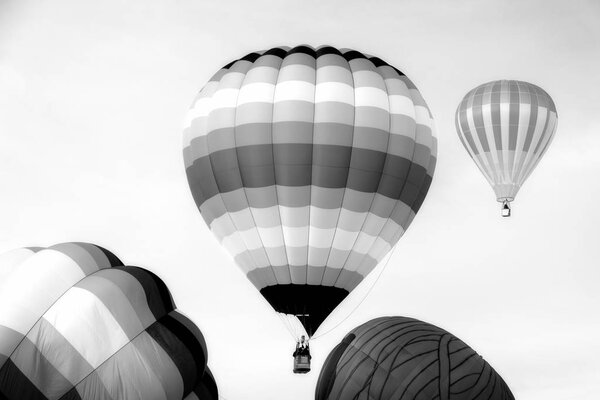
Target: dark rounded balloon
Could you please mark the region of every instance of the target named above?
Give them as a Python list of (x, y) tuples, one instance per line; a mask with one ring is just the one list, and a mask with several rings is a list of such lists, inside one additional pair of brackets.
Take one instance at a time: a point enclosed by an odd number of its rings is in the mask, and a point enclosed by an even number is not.
[(318, 382), (315, 396), (316, 400), (480, 400), (514, 400), (514, 396), (498, 373), (470, 347), (450, 333), (429, 323), (406, 317), (382, 317), (370, 321), (354, 329), (333, 350), (325, 361)]

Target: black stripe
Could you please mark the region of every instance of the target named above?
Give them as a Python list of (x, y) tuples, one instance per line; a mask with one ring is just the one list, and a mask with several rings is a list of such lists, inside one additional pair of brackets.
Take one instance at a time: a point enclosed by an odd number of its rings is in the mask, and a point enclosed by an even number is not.
[(114, 267), (117, 266), (122, 266), (124, 265), (122, 261), (114, 254), (108, 250), (100, 246), (96, 245), (93, 245), (102, 251), (109, 261), (110, 265)]
[(263, 54), (266, 55), (273, 55), (283, 59), (287, 53), (288, 52), (284, 49), (279, 47), (275, 47), (268, 50), (268, 51)]
[(369, 60), (377, 67), (386, 66), (390, 66), (390, 65), (381, 59), (377, 57), (370, 57)]
[(150, 336), (160, 344), (171, 358), (177, 367), (184, 381), (184, 395), (189, 394), (197, 384), (204, 371), (206, 364), (206, 356), (198, 338), (182, 323), (170, 315), (166, 315), (146, 330)]
[(143, 268), (131, 266), (125, 266), (115, 268), (128, 273), (138, 280), (143, 288), (146, 295), (147, 301), (149, 308), (157, 320), (176, 308), (168, 289), (164, 282), (155, 274)]
[(48, 400), (44, 394), (31, 382), (13, 362), (11, 359), (8, 359), (0, 370), (0, 392), (6, 399), (13, 400)]
[(254, 63), (261, 55), (261, 54), (256, 52), (252, 52), (243, 57), (239, 60), (237, 61), (248, 61)]
[(306, 54), (314, 58), (316, 58), (316, 51), (311, 47), (309, 47), (305, 45), (299, 45), (301, 46), (297, 46), (292, 49), (287, 53), (286, 57), (294, 54), (299, 53)]
[(235, 60), (233, 61), (232, 61), (221, 68), (222, 69), (228, 69), (232, 67), (230, 66), (232, 66), (239, 60)]
[(349, 62), (355, 59), (367, 59), (367, 57), (361, 53), (357, 51), (353, 50), (351, 50), (343, 54), (343, 57)]
[(343, 57), (342, 53), (336, 48), (335, 48), (331, 46), (324, 46), (316, 51), (316, 58), (326, 55), (330, 54), (334, 54)]
[(193, 390), (200, 400), (218, 400), (218, 388), (215, 380), (213, 375), (207, 366), (205, 370), (199, 385)]

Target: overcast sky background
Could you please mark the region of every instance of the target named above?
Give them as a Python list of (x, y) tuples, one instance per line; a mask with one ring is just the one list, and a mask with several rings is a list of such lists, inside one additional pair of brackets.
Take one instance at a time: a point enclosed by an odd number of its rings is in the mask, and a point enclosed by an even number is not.
[[(98, 2), (74, 0), (0, 0), (0, 252), (21, 246), (50, 245), (65, 241), (89, 241), (113, 250), (126, 264), (143, 266), (157, 273), (168, 285), (181, 311), (190, 316), (205, 334), (209, 348), (209, 363), (225, 400), (300, 400), (312, 398), (323, 359), (350, 329), (378, 315), (414, 316), (449, 330), (477, 350), (504, 378), (519, 400), (600, 399), (600, 204), (600, 2), (594, 0), (428, 1), (206, 1), (106, 0)], [(254, 50), (303, 43), (353, 48), (378, 56), (405, 72), (420, 89), (436, 120), (440, 158), (428, 198), (368, 298), (339, 328), (312, 343), (314, 371), (304, 377), (291, 374), (293, 342), (282, 323), (209, 232), (196, 208), (187, 185), (181, 152), (181, 122), (196, 92), (223, 65)], [(555, 99), (559, 117), (556, 138), (513, 204), (513, 218), (501, 218), (492, 190), (460, 144), (454, 128), (454, 112), (463, 95), (478, 84), (501, 78), (526, 80), (542, 87)], [(342, 321), (366, 293), (372, 277), (323, 325), (323, 332)]]

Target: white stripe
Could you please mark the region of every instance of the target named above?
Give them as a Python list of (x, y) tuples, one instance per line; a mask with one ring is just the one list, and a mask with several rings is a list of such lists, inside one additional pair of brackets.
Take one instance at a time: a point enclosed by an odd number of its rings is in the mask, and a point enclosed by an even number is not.
[[(405, 115), (413, 119), (416, 119), (416, 110), (415, 106), (413, 102), (409, 97), (402, 95), (389, 95), (389, 102), (390, 114), (397, 115)], [(419, 107), (421, 109), (424, 107)], [(419, 112), (422, 112), (420, 109)]]
[(211, 96), (206, 98), (202, 98), (197, 100), (192, 107), (187, 113), (185, 120), (184, 126), (187, 127), (191, 126), (191, 122), (197, 118), (203, 117), (207, 117), (214, 108), (214, 104)]
[(237, 101), (237, 105), (239, 106), (250, 103), (254, 103), (259, 102), (268, 103), (272, 104), (274, 99), (275, 85), (273, 84), (262, 82), (258, 82), (254, 83), (243, 85), (239, 92), (239, 95)]
[(316, 85), (314, 103), (335, 102), (344, 103), (352, 106), (354, 105), (355, 93), (354, 88), (346, 84), (339, 82), (324, 82)]
[(278, 226), (267, 228), (260, 228), (262, 227), (257, 228), (261, 239), (262, 246), (269, 248), (274, 248), (285, 245), (283, 233), (281, 226), (277, 225)]
[(223, 108), (235, 108), (237, 104), (237, 100), (239, 95), (240, 90), (232, 88), (224, 88), (216, 91), (212, 97), (211, 112), (218, 109)]
[(275, 103), (286, 101), (304, 101), (312, 103), (314, 102), (315, 90), (315, 85), (305, 81), (285, 81), (277, 84), (275, 91), (274, 102)]
[(388, 96), (386, 92), (380, 89), (373, 87), (357, 87), (354, 89), (355, 97), (355, 107), (373, 107), (382, 109), (389, 112), (389, 108), (390, 109)]
[(522, 103), (519, 107), (519, 124), (517, 134), (517, 138), (514, 157), (514, 160), (512, 168), (512, 173), (510, 177), (510, 182), (516, 182), (517, 177), (520, 171), (519, 165), (524, 161), (524, 154), (523, 149), (525, 140), (527, 136), (527, 132), (529, 127), (531, 114), (531, 104)]
[(510, 103), (500, 103), (500, 119), (501, 137), (502, 149), (501, 153), (503, 158), (503, 173), (505, 177), (510, 177), (509, 164), (509, 121)]
[(282, 225), (283, 234), (286, 247), (302, 247), (308, 245), (308, 226), (298, 227), (291, 227)]
[(71, 287), (85, 276), (75, 261), (60, 251), (45, 249), (28, 258), (5, 280), (0, 282), (0, 324), (24, 334), (28, 332), (48, 308), (53, 303)]
[(91, 292), (74, 286), (64, 294), (46, 313), (43, 318), (51, 324), (82, 356), (94, 369), (130, 341), (107, 307)]
[(359, 233), (358, 231), (348, 231), (338, 228), (335, 233), (335, 237), (333, 242), (332, 247), (338, 250), (351, 250), (354, 244)]
[(378, 237), (374, 242), (370, 250), (367, 254), (379, 262), (391, 249), (392, 247), (389, 243), (384, 240)]
[(415, 119), (416, 123), (420, 125), (424, 125), (428, 127), (433, 131), (434, 126), (433, 123), (433, 119), (429, 116), (429, 112), (427, 108), (422, 106), (417, 105), (416, 104), (414, 108), (415, 112)]

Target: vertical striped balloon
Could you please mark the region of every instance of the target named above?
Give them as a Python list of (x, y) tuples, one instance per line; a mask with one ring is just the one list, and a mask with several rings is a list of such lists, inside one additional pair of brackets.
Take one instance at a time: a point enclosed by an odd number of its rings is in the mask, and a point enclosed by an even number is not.
[(280, 47), (250, 54), (225, 66), (214, 75), (199, 93), (188, 114), (184, 130), (184, 158), (189, 185), (199, 210), (208, 226), (250, 280), (278, 312), (301, 316), (304, 326), (310, 335), (327, 316), (363, 279), (391, 249), (407, 229), (422, 204), (431, 182), (435, 165), (437, 142), (434, 135), (432, 115), (416, 87), (403, 73), (381, 60), (352, 50), (339, 50), (329, 46), (318, 47), (300, 46), (293, 48)]
[(456, 112), (456, 128), (461, 142), (492, 187), (499, 202), (508, 203), (514, 200), (520, 188), (536, 166), (546, 151), (554, 135), (557, 124), (557, 113), (553, 100), (542, 88), (526, 82), (509, 80), (500, 80), (478, 86), (465, 95)]

